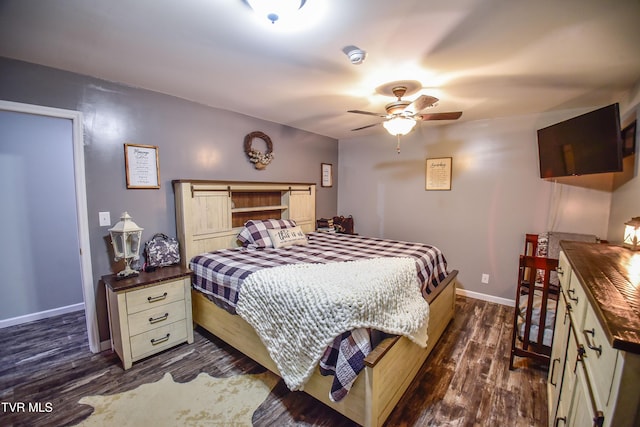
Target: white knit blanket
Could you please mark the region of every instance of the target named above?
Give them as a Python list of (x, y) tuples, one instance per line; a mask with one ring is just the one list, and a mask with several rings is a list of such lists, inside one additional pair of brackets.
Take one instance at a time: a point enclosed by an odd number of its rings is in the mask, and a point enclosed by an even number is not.
[(270, 354), (290, 390), (302, 390), (328, 345), (342, 333), (355, 328), (368, 327), (389, 333), (406, 336), (421, 347), (426, 347), (429, 307), (421, 293), (414, 260), (409, 258), (377, 258), (372, 259), (322, 264), (295, 264), (259, 270), (246, 278), (243, 282), (236, 309), (237, 313), (254, 327)]

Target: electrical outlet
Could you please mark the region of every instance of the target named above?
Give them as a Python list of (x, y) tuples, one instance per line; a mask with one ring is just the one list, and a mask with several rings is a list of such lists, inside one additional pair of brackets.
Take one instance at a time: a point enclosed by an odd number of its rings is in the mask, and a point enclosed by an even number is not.
[(110, 226), (111, 224), (110, 216), (110, 212), (99, 212), (99, 224), (101, 227), (106, 226)]
[(481, 283), (486, 284), (490, 283), (489, 282), (489, 274), (484, 274), (483, 272), (481, 279)]

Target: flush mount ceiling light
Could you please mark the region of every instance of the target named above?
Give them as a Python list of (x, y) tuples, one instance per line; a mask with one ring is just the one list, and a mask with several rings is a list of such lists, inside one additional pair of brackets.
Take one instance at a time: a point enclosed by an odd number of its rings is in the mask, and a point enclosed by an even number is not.
[(246, 0), (249, 5), (258, 15), (267, 19), (272, 23), (284, 19), (293, 14), (303, 7), (307, 0)]
[(367, 52), (353, 45), (348, 45), (350, 46), (345, 46), (342, 50), (349, 59), (351, 63), (355, 65), (359, 65), (363, 63), (367, 56)]

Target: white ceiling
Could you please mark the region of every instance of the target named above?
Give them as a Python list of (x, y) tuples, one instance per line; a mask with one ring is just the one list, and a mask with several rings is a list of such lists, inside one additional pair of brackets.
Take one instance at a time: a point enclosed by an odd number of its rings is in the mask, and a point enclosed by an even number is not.
[[(379, 121), (374, 117), (346, 113), (350, 108), (383, 113), (385, 104), (394, 99), (377, 93), (375, 88), (396, 80), (419, 80), (423, 93), (441, 98), (439, 104), (428, 112), (463, 111), (462, 120), (473, 120), (560, 109), (599, 106), (623, 99), (623, 94), (640, 81), (640, 0), (308, 0), (295, 23), (299, 28), (285, 29), (284, 23), (260, 22), (244, 0), (0, 0), (0, 55), (55, 67), (172, 95), (336, 138), (345, 138), (385, 131), (380, 126), (353, 133), (351, 129)], [(369, 54), (363, 65), (352, 65), (341, 49), (354, 44)], [(436, 126), (436, 122), (422, 123), (418, 126)]]

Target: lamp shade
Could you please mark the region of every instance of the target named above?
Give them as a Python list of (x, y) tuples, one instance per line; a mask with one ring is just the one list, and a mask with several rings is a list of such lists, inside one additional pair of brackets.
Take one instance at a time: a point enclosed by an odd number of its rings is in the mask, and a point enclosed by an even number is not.
[(118, 273), (118, 277), (126, 277), (139, 274), (131, 268), (131, 261), (139, 259), (139, 253), (143, 228), (139, 227), (132, 219), (126, 211), (120, 216), (120, 221), (109, 230), (114, 251), (114, 258), (116, 262), (121, 259), (125, 259), (125, 269)]
[(281, 19), (293, 14), (303, 6), (306, 0), (245, 0), (258, 15), (267, 19), (273, 23)]
[(395, 136), (408, 134), (413, 128), (416, 125), (416, 121), (414, 119), (403, 117), (395, 117), (382, 123), (383, 125), (390, 134)]
[(634, 217), (629, 221), (625, 223), (623, 246), (635, 251), (640, 249), (640, 217)]

